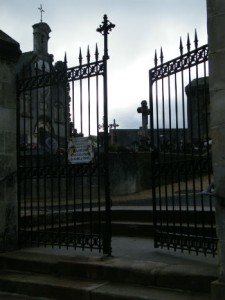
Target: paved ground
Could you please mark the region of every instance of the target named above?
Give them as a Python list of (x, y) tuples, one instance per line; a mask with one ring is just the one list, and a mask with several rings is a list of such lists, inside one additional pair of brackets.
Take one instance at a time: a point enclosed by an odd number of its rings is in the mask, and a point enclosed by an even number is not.
[[(125, 237), (112, 237), (112, 257), (124, 259), (135, 260), (158, 262), (165, 263), (172, 266), (188, 266), (189, 268), (193, 268), (197, 270), (203, 268), (217, 275), (218, 258), (210, 256), (211, 255), (205, 256), (202, 254), (197, 255), (194, 253), (189, 254), (188, 252), (181, 253), (180, 251), (169, 250), (165, 249), (155, 249), (152, 238)], [(75, 250), (71, 249), (62, 248), (60, 249), (56, 247), (55, 248), (49, 247), (45, 248), (39, 247), (41, 248), (30, 248), (22, 250), (23, 251), (51, 254), (58, 255), (75, 256), (80, 256), (89, 257), (87, 256), (100, 257), (104, 255), (95, 250), (91, 252), (87, 249), (83, 251), (80, 249)]]

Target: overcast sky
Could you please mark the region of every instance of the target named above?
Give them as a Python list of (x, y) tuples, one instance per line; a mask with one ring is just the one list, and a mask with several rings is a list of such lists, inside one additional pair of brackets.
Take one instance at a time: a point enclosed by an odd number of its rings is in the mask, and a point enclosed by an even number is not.
[(78, 61), (79, 48), (82, 47), (85, 57), (88, 44), (94, 55), (96, 41), (102, 49), (103, 37), (96, 31), (103, 19), (103, 15), (107, 14), (110, 21), (116, 25), (115, 29), (109, 34), (109, 51), (110, 59), (108, 65), (109, 124), (115, 119), (121, 128), (139, 128), (141, 124), (141, 116), (137, 114), (137, 108), (142, 100), (148, 100), (148, 70), (154, 66), (153, 62), (155, 49), (159, 52), (161, 45), (164, 52), (164, 60), (166, 61), (179, 55), (179, 41), (182, 36), (185, 46), (188, 32), (193, 43), (195, 27), (198, 31), (199, 46), (207, 43), (206, 10), (206, 0), (66, 0), (62, 1), (58, 0), (6, 0), (0, 0), (0, 29), (20, 43), (21, 50), (25, 52), (33, 50), (33, 24), (40, 22), (40, 13), (39, 9), (41, 2), (44, 10), (42, 21), (48, 23), (51, 29), (49, 44), (49, 53), (54, 54), (54, 61), (63, 60), (65, 51), (67, 53), (68, 63), (70, 67), (77, 65)]

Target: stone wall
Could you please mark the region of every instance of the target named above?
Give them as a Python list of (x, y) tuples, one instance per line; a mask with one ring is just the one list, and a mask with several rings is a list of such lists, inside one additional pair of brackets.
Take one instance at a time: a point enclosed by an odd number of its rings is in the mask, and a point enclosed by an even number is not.
[(1, 32), (0, 39), (0, 251), (5, 251), (17, 247), (17, 192), (16, 175), (17, 171), (16, 158), (16, 86), (15, 64), (19, 55), (20, 55), (19, 44), (15, 42)]
[(210, 105), (211, 128), (212, 146), (213, 169), (215, 188), (216, 210), (217, 235), (219, 239), (218, 250), (219, 248), (219, 275), (218, 273), (219, 280), (212, 284), (212, 299), (215, 300), (224, 299), (225, 291), (225, 183), (225, 105), (225, 0), (207, 0), (208, 28), (209, 54), (209, 71)]
[(128, 153), (124, 152), (118, 153), (109, 153), (109, 169), (110, 189), (111, 195), (121, 195), (130, 194), (141, 191), (147, 189), (151, 188), (151, 156), (150, 152), (136, 153)]

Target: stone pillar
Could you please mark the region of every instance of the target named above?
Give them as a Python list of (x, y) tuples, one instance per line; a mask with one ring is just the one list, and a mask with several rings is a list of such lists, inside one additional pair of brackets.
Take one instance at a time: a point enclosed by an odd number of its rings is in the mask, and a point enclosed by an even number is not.
[(4, 32), (0, 31), (0, 252), (11, 250), (16, 248), (18, 243), (17, 232), (17, 181), (16, 183), (17, 166), (16, 155), (17, 157), (16, 146), (16, 78), (15, 69), (16, 63), (21, 52), (20, 49), (19, 44), (9, 37)]
[(216, 208), (216, 213), (217, 233), (219, 240), (219, 268), (218, 281), (212, 283), (212, 300), (221, 300), (225, 299), (225, 0), (207, 0), (208, 28), (209, 54), (209, 77), (210, 99), (210, 108), (211, 130), (212, 145), (213, 165), (214, 180), (215, 186)]

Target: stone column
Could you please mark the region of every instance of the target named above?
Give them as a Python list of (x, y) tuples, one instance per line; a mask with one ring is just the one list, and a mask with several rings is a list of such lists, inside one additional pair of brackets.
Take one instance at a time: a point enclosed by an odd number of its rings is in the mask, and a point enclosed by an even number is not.
[(4, 32), (0, 31), (0, 252), (11, 250), (16, 248), (18, 243), (17, 232), (17, 181), (16, 183), (17, 166), (16, 155), (17, 157), (16, 146), (16, 78), (15, 69), (16, 63), (21, 52), (20, 49), (19, 44), (9, 37)]
[(207, 0), (208, 28), (209, 54), (209, 77), (210, 99), (210, 113), (212, 145), (213, 165), (214, 181), (215, 185), (216, 213), (217, 233), (219, 240), (219, 268), (218, 281), (212, 283), (212, 300), (216, 299), (221, 300), (225, 299), (225, 0)]

